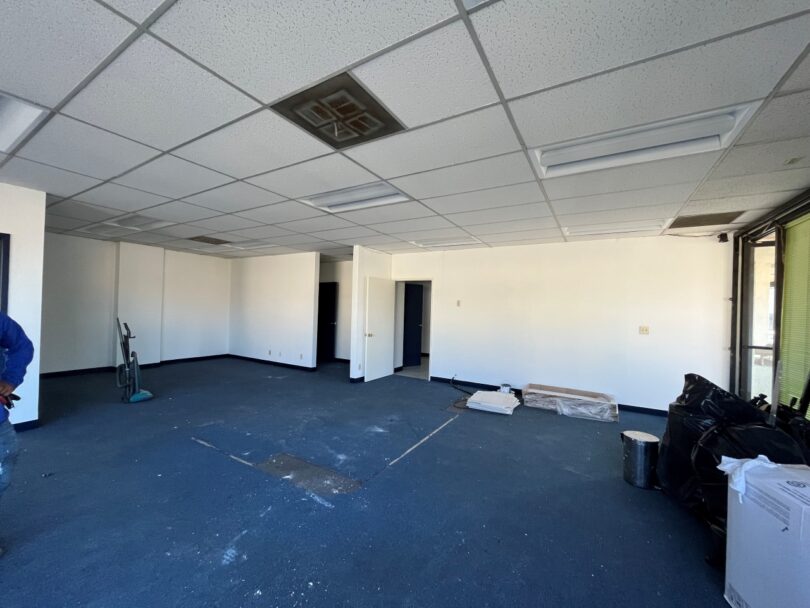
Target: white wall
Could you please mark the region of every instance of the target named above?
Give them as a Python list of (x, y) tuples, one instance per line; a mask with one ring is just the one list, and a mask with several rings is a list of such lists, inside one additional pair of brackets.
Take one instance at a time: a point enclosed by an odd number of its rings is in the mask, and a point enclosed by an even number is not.
[(335, 358), (349, 360), (351, 351), (351, 314), (352, 292), (352, 272), (353, 262), (349, 261), (339, 262), (321, 262), (320, 267), (320, 282), (338, 282), (338, 288), (336, 345)]
[(45, 193), (0, 183), (0, 232), (11, 235), (10, 248), (8, 314), (20, 324), (34, 345), (35, 350), (34, 359), (28, 367), (24, 383), (15, 391), (22, 399), (11, 412), (11, 421), (16, 424), (38, 419), (42, 302), (43, 257), (44, 243)]
[[(157, 363), (161, 361), (164, 272), (164, 248), (121, 242), (119, 246), (117, 283), (117, 315), (123, 325), (126, 321), (136, 338), (132, 343), (132, 349), (137, 352), (140, 364)], [(120, 364), (121, 355), (119, 351), (117, 358)]]
[[(393, 255), (392, 274), (396, 280), (432, 279), (432, 316), (431, 375), (492, 384), (507, 382), (517, 387), (533, 382), (613, 393), (620, 403), (664, 410), (681, 389), (684, 372), (697, 372), (725, 387), (728, 383), (731, 267), (731, 246), (718, 244), (714, 239), (658, 237)], [(650, 335), (639, 335), (640, 325), (650, 326)]]
[(43, 373), (111, 366), (115, 363), (116, 338), (114, 324), (116, 303), (115, 290), (118, 243), (47, 233), (45, 237), (43, 286), (41, 369)]
[(167, 360), (226, 354), (229, 348), (231, 263), (225, 259), (166, 250), (164, 258), (164, 287), (163, 292), (161, 360)]
[(233, 260), (231, 272), (231, 302), (230, 353), (243, 356), (307, 367), (316, 367), (317, 311), (317, 300), (319, 276), (319, 254), (314, 252), (280, 256), (271, 256)]
[(364, 333), (365, 329), (367, 278), (372, 277), (391, 279), (392, 255), (371, 250), (355, 244), (353, 252), (352, 305), (351, 336), (350, 377), (355, 378), (364, 376), (365, 341)]

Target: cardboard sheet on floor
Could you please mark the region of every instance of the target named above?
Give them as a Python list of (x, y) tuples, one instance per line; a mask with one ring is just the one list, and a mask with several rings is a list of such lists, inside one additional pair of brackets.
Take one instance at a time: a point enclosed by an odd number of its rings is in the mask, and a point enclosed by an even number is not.
[(618, 405), (614, 397), (605, 394), (568, 388), (536, 384), (530, 384), (523, 388), (523, 394), (524, 404), (528, 407), (556, 411), (559, 415), (609, 422), (618, 422)]
[(467, 407), (469, 408), (487, 412), (511, 415), (516, 407), (520, 405), (520, 401), (513, 394), (494, 391), (478, 391), (467, 400)]

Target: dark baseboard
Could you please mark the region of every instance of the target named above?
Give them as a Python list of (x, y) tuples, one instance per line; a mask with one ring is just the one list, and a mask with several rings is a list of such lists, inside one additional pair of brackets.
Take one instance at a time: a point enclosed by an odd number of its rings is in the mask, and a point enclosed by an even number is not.
[(38, 428), (40, 426), (40, 422), (37, 418), (37, 420), (33, 420), (25, 422), (19, 423), (13, 425), (15, 431), (19, 432), (31, 430)]
[(424, 357), (429, 358), (429, 353), (421, 353), (421, 357)]
[(620, 411), (634, 412), (662, 417), (667, 417), (669, 411), (643, 407), (620, 404), (618, 406)]
[(401, 371), (405, 368), (402, 366), (398, 366), (400, 367), (395, 367), (393, 371), (396, 373)]
[(236, 359), (271, 365), (295, 370), (312, 372), (317, 371), (317, 366), (313, 367), (308, 367), (300, 365), (272, 361), (256, 358), (231, 354), (223, 355), (223, 357)]
[(341, 362), (350, 363), (350, 359), (336, 357), (335, 356), (334, 361)]
[(70, 376), (104, 372), (110, 372), (115, 371), (115, 367), (111, 366), (102, 366), (104, 367), (87, 368), (76, 370), (71, 370), (41, 373), (39, 377), (44, 379)]
[[(452, 380), (448, 378), (433, 376), (431, 376), (429, 380), (448, 384), (453, 383), (468, 388), (472, 388), (480, 390), (492, 391), (496, 391), (500, 389), (500, 385), (496, 385), (480, 383), (456, 379)], [(512, 388), (517, 397), (521, 397), (522, 393), (521, 389), (513, 387)]]
[(363, 383), (365, 382), (365, 378), (366, 377), (363, 376), (359, 377), (350, 377), (349, 379), (350, 383)]
[(139, 366), (143, 369), (148, 369), (160, 367), (166, 365), (170, 365), (174, 364), (196, 362), (226, 358), (231, 356), (227, 354), (220, 354), (216, 355), (213, 355), (166, 360), (156, 363), (142, 364)]

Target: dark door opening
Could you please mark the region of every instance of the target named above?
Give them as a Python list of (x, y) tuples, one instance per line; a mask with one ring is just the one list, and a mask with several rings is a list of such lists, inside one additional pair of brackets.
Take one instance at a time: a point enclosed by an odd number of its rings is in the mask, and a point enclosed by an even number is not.
[(416, 366), (421, 366), (422, 346), (423, 299), (423, 285), (406, 283), (404, 287), (404, 320), (403, 343), (403, 367)]
[(336, 344), (338, 283), (334, 282), (319, 283), (318, 311), (317, 354), (317, 363), (327, 362), (335, 360)]

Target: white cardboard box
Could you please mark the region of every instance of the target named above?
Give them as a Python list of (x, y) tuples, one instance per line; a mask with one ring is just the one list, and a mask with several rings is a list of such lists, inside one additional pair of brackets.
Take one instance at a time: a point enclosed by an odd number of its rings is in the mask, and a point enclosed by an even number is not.
[(775, 468), (756, 467), (745, 473), (745, 490), (740, 503), (740, 494), (730, 487), (728, 495), (728, 524), (725, 599), (736, 608), (810, 608), (810, 467), (802, 465), (781, 465)]

